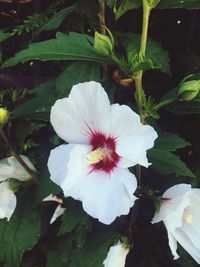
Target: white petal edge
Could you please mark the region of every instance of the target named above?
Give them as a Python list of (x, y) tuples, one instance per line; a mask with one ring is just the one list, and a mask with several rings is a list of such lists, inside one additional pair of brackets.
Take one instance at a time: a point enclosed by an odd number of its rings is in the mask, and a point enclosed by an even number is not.
[(50, 224), (54, 223), (57, 219), (59, 217), (63, 215), (66, 209), (61, 207), (61, 205), (58, 205), (54, 212), (50, 221)]
[(162, 197), (165, 198), (174, 198), (182, 196), (186, 194), (186, 193), (191, 191), (191, 185), (189, 184), (179, 184), (175, 185), (171, 187), (167, 190), (165, 192)]
[(58, 196), (54, 196), (53, 194), (51, 194), (49, 195), (42, 200), (43, 201), (51, 201), (56, 202), (60, 204), (64, 203), (63, 202), (63, 200), (62, 199), (57, 197)]
[(169, 246), (171, 251), (175, 261), (177, 258), (178, 260), (179, 256), (177, 253), (177, 242), (173, 235), (170, 231), (167, 231), (168, 237)]

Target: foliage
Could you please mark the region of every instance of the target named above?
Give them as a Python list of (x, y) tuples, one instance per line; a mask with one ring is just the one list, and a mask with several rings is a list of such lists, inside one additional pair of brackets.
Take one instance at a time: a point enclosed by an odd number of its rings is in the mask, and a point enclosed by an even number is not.
[[(2, 25), (0, 31), (0, 107), (9, 110), (11, 117), (0, 127), (8, 140), (0, 133), (0, 160), (14, 154), (27, 154), (37, 169), (36, 175), (38, 180), (17, 183), (17, 194), (17, 206), (10, 220), (0, 219), (0, 267), (53, 267), (102, 267), (110, 246), (121, 240), (128, 240), (130, 249), (125, 266), (173, 267), (197, 267), (196, 262), (180, 248), (181, 259), (173, 262), (168, 246), (166, 232), (162, 226), (151, 225), (152, 216), (164, 190), (177, 183), (189, 183), (199, 187), (199, 150), (199, 131), (200, 98), (199, 87), (200, 78), (199, 71), (199, 42), (196, 37), (199, 33), (198, 25), (200, 0), (163, 0), (159, 1), (123, 0), (84, 0), (60, 1), (44, 1), (38, 9), (34, 0), (24, 4), (7, 1), (3, 4), (0, 15)], [(135, 166), (130, 170), (138, 177), (137, 200), (127, 217), (122, 215), (110, 225), (103, 225), (84, 211), (80, 201), (64, 197), (62, 189), (51, 180), (47, 165), (48, 158), (51, 150), (63, 143), (49, 123), (51, 108), (57, 99), (68, 97), (73, 85), (90, 81), (100, 82), (107, 90), (111, 103), (125, 104), (138, 113), (143, 123), (150, 125), (157, 131), (158, 135), (153, 148), (148, 150), (147, 155), (150, 165), (148, 169)], [(153, 9), (150, 19), (146, 45), (144, 48), (144, 25), (142, 35), (142, 9), (144, 1), (149, 9)], [(50, 224), (51, 217), (60, 204), (65, 210), (64, 214)], [(61, 202), (42, 202), (50, 193), (59, 198)], [(185, 69), (186, 63), (185, 54), (190, 53), (194, 56), (190, 58), (193, 64)], [(100, 2), (105, 2), (105, 22), (99, 9)], [(142, 91), (141, 96), (138, 92), (138, 85)], [(193, 88), (192, 83), (199, 85)], [(179, 62), (184, 57), (184, 63)], [(180, 25), (181, 31), (177, 30)]]
[(22, 256), (25, 250), (29, 250), (33, 248), (33, 247), (37, 242), (40, 235), (40, 213), (38, 209), (33, 206), (33, 197), (29, 189), (29, 192), (20, 192), (19, 197), (18, 207), (14, 215), (9, 223), (5, 220), (1, 220), (0, 225), (1, 247), (0, 260), (5, 262), (5, 266), (8, 267), (15, 266), (19, 266)]

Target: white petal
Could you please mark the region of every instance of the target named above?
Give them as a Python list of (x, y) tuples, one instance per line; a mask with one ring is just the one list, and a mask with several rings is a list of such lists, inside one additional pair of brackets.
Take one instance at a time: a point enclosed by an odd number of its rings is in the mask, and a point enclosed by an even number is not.
[[(200, 196), (194, 192), (197, 190), (194, 191), (193, 188), (189, 195), (191, 205), (185, 209), (183, 217), (184, 222), (181, 228), (189, 238), (194, 246), (200, 249), (200, 230), (199, 226), (200, 216), (200, 208), (199, 210), (200, 204)], [(189, 215), (189, 222), (187, 219)]]
[(129, 252), (129, 248), (127, 248), (121, 243), (119, 242), (115, 245), (110, 247), (109, 251), (106, 258), (103, 263), (104, 265), (104, 267), (125, 267), (126, 257)]
[(100, 131), (105, 134), (109, 132), (110, 126), (110, 103), (107, 95), (102, 86), (98, 83), (92, 81), (90, 82), (80, 83), (73, 86), (70, 94), (68, 98), (57, 100), (51, 110), (51, 122), (57, 134), (64, 140), (71, 143), (88, 143), (91, 133)]
[(136, 179), (134, 175), (128, 171), (128, 169), (117, 168), (109, 175), (103, 172), (95, 171), (90, 173), (84, 183), (80, 189), (80, 198), (83, 203), (83, 209), (91, 216), (98, 219), (101, 222), (105, 224), (109, 224), (113, 222), (116, 218), (118, 216), (124, 215), (128, 214), (130, 209), (133, 205), (136, 198), (133, 194), (135, 192), (137, 185)]
[(200, 264), (200, 251), (199, 247), (195, 247), (188, 236), (186, 234), (182, 229), (183, 228), (177, 228), (173, 233), (173, 234), (175, 238), (186, 251), (195, 259), (198, 264)]
[(44, 197), (43, 201), (53, 201), (58, 203), (61, 204), (63, 203), (63, 200), (62, 199), (57, 197), (58, 196), (54, 196), (53, 194), (48, 195), (45, 199)]
[(120, 136), (116, 139), (117, 143), (116, 151), (121, 157), (121, 159), (119, 163), (119, 166), (124, 168), (132, 166), (139, 164), (145, 167), (147, 167), (150, 165), (147, 158), (146, 153), (147, 150), (153, 147), (155, 139), (157, 138), (157, 134), (151, 126), (143, 125), (141, 124), (140, 128), (138, 128), (136, 132), (131, 135), (122, 135)]
[(174, 260), (178, 259), (179, 257), (179, 255), (177, 253), (177, 242), (173, 235), (170, 231), (167, 231), (168, 237), (169, 246), (171, 250), (173, 257), (174, 255)]
[(9, 183), (7, 182), (3, 182), (1, 183), (0, 184), (0, 217), (1, 219), (6, 217), (8, 221), (9, 221), (15, 209), (17, 201), (16, 202), (16, 197), (12, 190), (9, 187)]
[(190, 205), (190, 201), (188, 197), (178, 197), (176, 198), (167, 200), (163, 200), (161, 204), (161, 206), (159, 212), (155, 214), (153, 220), (152, 218), (152, 223), (157, 223), (163, 220), (163, 221), (168, 223), (170, 225), (170, 229), (174, 229), (181, 226), (183, 222), (182, 221), (182, 217), (185, 209)]
[(163, 198), (172, 198), (179, 197), (184, 195), (188, 192), (191, 191), (191, 185), (189, 184), (179, 184), (175, 185), (171, 187), (168, 190), (167, 189), (163, 195)]
[(142, 127), (142, 125), (140, 121), (140, 116), (129, 108), (129, 107), (125, 105), (124, 105), (115, 104), (111, 105), (111, 135), (118, 137), (122, 135), (127, 135), (125, 136), (131, 135), (138, 132), (137, 131)]
[(47, 163), (49, 171), (51, 175), (50, 178), (52, 181), (60, 186), (64, 180), (66, 176), (67, 172), (67, 165), (69, 160), (70, 154), (70, 153), (74, 147), (75, 146), (70, 144), (68, 145), (61, 145), (52, 150), (51, 151), (48, 161), (48, 163)]
[[(0, 163), (0, 181), (3, 181), (9, 178), (12, 178), (17, 179), (21, 181), (26, 181), (31, 179), (31, 176), (24, 168), (15, 157), (12, 156), (1, 160)], [(31, 169), (35, 171), (36, 171), (35, 167), (33, 165), (27, 157), (23, 155), (19, 155), (28, 166)]]
[(66, 209), (61, 207), (61, 205), (58, 205), (57, 208), (56, 208), (54, 213), (50, 221), (50, 225), (51, 224), (59, 217), (64, 214), (64, 213)]
[(87, 154), (91, 151), (91, 147), (86, 145), (75, 145), (71, 151), (69, 155), (69, 159), (67, 163), (67, 171), (63, 180), (61, 184), (60, 185), (64, 193), (65, 197), (69, 196), (79, 200), (80, 198), (80, 194), (79, 194), (81, 186), (84, 184), (90, 171), (91, 171), (86, 160), (86, 158)]

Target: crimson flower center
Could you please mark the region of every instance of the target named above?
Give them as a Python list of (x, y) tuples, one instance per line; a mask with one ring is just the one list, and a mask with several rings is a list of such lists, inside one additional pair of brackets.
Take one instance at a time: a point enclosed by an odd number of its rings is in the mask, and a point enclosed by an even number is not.
[(92, 171), (103, 171), (107, 173), (110, 173), (117, 165), (120, 159), (120, 157), (116, 152), (116, 141), (114, 137), (106, 137), (104, 134), (100, 133), (94, 133), (91, 135), (90, 142), (91, 147), (92, 145), (92, 150), (89, 154), (88, 156), (90, 165), (91, 165)]

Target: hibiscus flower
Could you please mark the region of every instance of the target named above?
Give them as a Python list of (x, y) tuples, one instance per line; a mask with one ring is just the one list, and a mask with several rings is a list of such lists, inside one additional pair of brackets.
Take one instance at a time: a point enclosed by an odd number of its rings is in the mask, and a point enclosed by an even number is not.
[(105, 91), (99, 83), (92, 81), (90, 82), (80, 83), (72, 87), (69, 97), (57, 100), (51, 110), (51, 123), (58, 136), (68, 143), (60, 146), (51, 151), (48, 163), (48, 167), (51, 175), (51, 179), (62, 188), (65, 197), (70, 197), (82, 201), (83, 209), (91, 216), (98, 219), (105, 224), (109, 224), (113, 222), (117, 216), (128, 214), (130, 209), (133, 205), (136, 198), (133, 194), (136, 190), (137, 184), (136, 178), (127, 168), (139, 164), (148, 168), (149, 164), (146, 155), (146, 150), (152, 148), (157, 134), (151, 126), (143, 125), (140, 121), (139, 115), (132, 111), (128, 106), (116, 104), (110, 105), (108, 97)]
[(196, 188), (191, 188), (191, 184), (178, 184), (171, 187), (163, 194), (160, 208), (159, 212), (155, 213), (152, 222), (154, 224), (163, 221), (167, 231), (168, 237), (169, 246), (174, 257), (174, 259), (178, 259), (179, 257), (177, 250), (178, 247), (177, 242), (195, 259), (198, 264), (200, 264), (200, 234), (199, 227), (200, 215), (199, 211), (200, 199), (200, 189)]

